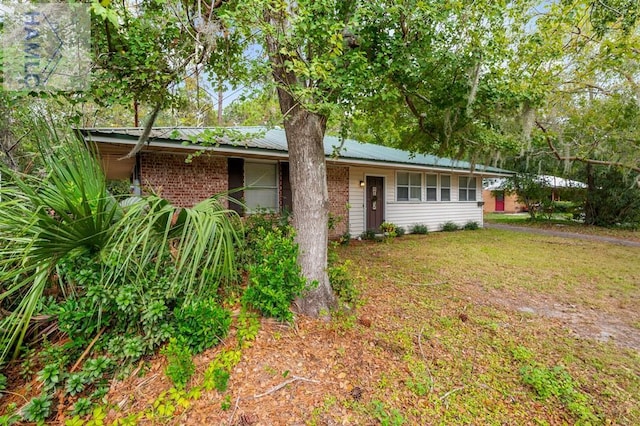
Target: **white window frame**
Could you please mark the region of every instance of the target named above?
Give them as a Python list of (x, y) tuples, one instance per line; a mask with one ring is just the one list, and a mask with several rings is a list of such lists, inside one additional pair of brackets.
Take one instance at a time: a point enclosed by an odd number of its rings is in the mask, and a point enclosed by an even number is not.
[[(477, 189), (477, 178), (474, 176), (458, 176), (459, 196), (459, 201), (468, 202), (476, 202), (478, 190)], [(470, 199), (469, 194), (472, 190), (474, 195), (473, 199)], [(463, 180), (466, 183), (463, 187)], [(473, 180), (473, 185), (470, 184)]]
[[(421, 202), (423, 198), (422, 181), (423, 173), (419, 172), (397, 171), (396, 174), (396, 201), (401, 202)], [(407, 199), (400, 199), (398, 190), (400, 187), (407, 188)], [(407, 184), (399, 184), (399, 174), (407, 174)], [(419, 188), (419, 198), (411, 198), (411, 190), (417, 187)], [(412, 184), (411, 175), (417, 175), (420, 181), (418, 185)]]
[[(279, 202), (279, 184), (280, 182), (278, 162), (254, 161), (244, 161), (244, 183), (246, 187), (244, 191), (244, 201), (246, 205), (246, 212), (250, 214), (255, 213), (260, 209), (261, 210), (266, 209), (271, 212), (277, 213), (280, 209)], [(275, 180), (274, 185), (252, 185), (252, 182), (248, 182), (247, 173), (250, 170), (252, 165), (273, 166), (275, 173)], [(275, 208), (255, 206), (250, 206), (247, 200), (247, 196), (253, 189), (258, 190), (273, 190), (275, 203)]]

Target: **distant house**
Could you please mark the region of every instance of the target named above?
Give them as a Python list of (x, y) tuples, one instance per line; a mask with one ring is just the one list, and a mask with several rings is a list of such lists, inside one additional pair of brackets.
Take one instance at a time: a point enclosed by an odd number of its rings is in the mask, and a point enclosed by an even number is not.
[[(526, 206), (518, 202), (516, 194), (505, 191), (505, 178), (490, 178), (484, 180), (483, 189), (483, 198), (485, 202), (483, 207), (484, 213), (498, 212), (507, 213), (517, 213), (526, 211)], [(555, 176), (547, 175), (538, 175), (538, 182), (550, 189), (550, 196), (552, 201), (560, 201), (560, 192), (564, 189), (570, 189), (587, 188), (584, 183)]]
[[(155, 191), (177, 205), (190, 206), (214, 194), (238, 188), (247, 188), (235, 196), (242, 199), (248, 211), (231, 201), (230, 207), (242, 214), (249, 214), (259, 208), (265, 208), (276, 212), (292, 208), (292, 190), (289, 179), (289, 162), (285, 132), (279, 129), (249, 128), (233, 128), (234, 132), (250, 137), (246, 139), (225, 136), (217, 138), (215, 145), (206, 148), (192, 143), (206, 128), (154, 128), (146, 145), (134, 158), (123, 160), (119, 159), (131, 150), (143, 130), (138, 128), (86, 128), (78, 130), (84, 140), (96, 142), (108, 179), (130, 179), (134, 186)], [(330, 212), (337, 223), (331, 232), (333, 237), (348, 233), (355, 237), (366, 230), (377, 230), (382, 222), (391, 222), (408, 230), (415, 224), (424, 224), (431, 230), (438, 230), (443, 223), (452, 221), (460, 225), (473, 221), (483, 225), (482, 182), (484, 178), (510, 176), (511, 172), (497, 168), (477, 165), (473, 169), (469, 163), (426, 155), (416, 155), (397, 149), (326, 136), (325, 145)], [(204, 153), (185, 163), (188, 155), (203, 149)]]

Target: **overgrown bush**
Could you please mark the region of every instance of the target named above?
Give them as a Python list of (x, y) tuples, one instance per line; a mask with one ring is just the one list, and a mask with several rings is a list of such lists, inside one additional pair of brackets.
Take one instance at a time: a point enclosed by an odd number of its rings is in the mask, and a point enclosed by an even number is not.
[(221, 341), (227, 336), (231, 322), (231, 316), (229, 311), (218, 305), (216, 301), (212, 299), (206, 299), (192, 302), (181, 307), (176, 307), (174, 311), (175, 319), (176, 337), (187, 346), (189, 347), (193, 354), (197, 354), (208, 348), (214, 346)]
[(554, 213), (569, 213), (573, 214), (579, 206), (578, 204), (571, 201), (553, 201), (552, 208)]
[[(0, 322), (0, 362), (12, 352), (17, 355), (30, 324), (30, 318), (44, 307), (60, 315), (61, 328), (73, 339), (90, 339), (104, 328), (104, 333), (95, 348), (116, 347), (109, 339), (117, 335), (125, 346), (118, 350), (122, 358), (133, 359), (167, 340), (172, 331), (167, 319), (175, 305), (214, 295), (219, 284), (236, 276), (235, 250), (241, 237), (235, 226), (233, 215), (215, 198), (207, 199), (188, 209), (177, 208), (153, 194), (123, 209), (106, 189), (106, 181), (99, 163), (90, 150), (73, 135), (59, 140), (55, 132), (43, 125), (34, 132), (40, 132), (41, 152), (46, 169), (41, 176), (24, 176), (5, 168), (1, 170), (4, 181), (1, 189), (0, 239), (5, 243), (0, 248), (0, 282), (5, 283), (0, 296), (0, 308), (10, 312)], [(41, 303), (45, 290), (53, 295), (50, 306)]]
[(290, 307), (291, 302), (305, 290), (306, 281), (297, 262), (298, 252), (298, 247), (294, 240), (294, 233), (292, 228), (286, 227), (284, 231), (280, 228), (265, 229), (260, 227), (256, 230), (255, 241), (255, 261), (248, 266), (249, 278), (249, 284), (242, 298), (242, 304), (259, 310), (263, 315), (276, 318), (283, 321), (290, 321), (293, 317)]
[(73, 289), (73, 293), (58, 303), (54, 302), (48, 309), (58, 317), (59, 329), (67, 334), (74, 341), (88, 343), (101, 329), (105, 332), (97, 345), (98, 349), (102, 348), (111, 352), (114, 357), (123, 360), (134, 361), (141, 356), (155, 349), (173, 335), (172, 310), (186, 298), (170, 285), (175, 271), (168, 254), (163, 259), (147, 262), (135, 281), (123, 275), (116, 288), (111, 290), (104, 286), (101, 271), (103, 267), (93, 257), (83, 256), (60, 262), (58, 280), (66, 286)]
[(584, 207), (585, 223), (592, 225), (610, 227), (616, 226), (631, 229), (640, 229), (640, 188), (636, 185), (632, 176), (626, 175), (621, 171), (615, 168), (593, 167), (591, 171), (593, 184), (587, 191), (586, 201)]
[(410, 232), (413, 234), (427, 234), (428, 232), (428, 228), (426, 225), (422, 224), (415, 224), (411, 227)]
[(463, 230), (477, 230), (479, 229), (479, 225), (478, 222), (474, 221), (468, 221), (464, 226)]
[[(215, 343), (228, 332), (230, 315), (220, 308), (210, 309), (206, 306), (221, 286), (238, 276), (235, 249), (241, 245), (242, 229), (239, 219), (214, 197), (187, 209), (178, 208), (152, 194), (122, 208), (107, 191), (103, 172), (92, 152), (75, 137), (57, 139), (57, 134), (48, 128), (41, 136), (45, 170), (37, 176), (24, 176), (2, 167), (3, 184), (0, 188), (0, 240), (0, 308), (8, 312), (0, 322), (0, 363), (12, 354), (23, 354), (24, 378), (30, 377), (42, 365), (38, 373), (39, 387), (78, 398), (76, 414), (88, 412), (92, 403), (106, 395), (108, 375), (125, 373), (134, 361), (156, 349), (174, 335), (181, 335), (185, 346), (200, 350)], [(24, 337), (43, 338), (42, 328), (37, 328), (31, 318), (38, 313), (57, 322), (58, 330), (70, 337), (53, 344), (44, 343), (37, 360), (33, 350), (21, 350)], [(23, 408), (29, 421), (42, 422), (48, 415), (49, 396), (44, 395)], [(69, 372), (70, 362), (87, 358), (81, 371)], [(92, 359), (90, 352), (104, 354)]]
[(460, 229), (459, 225), (452, 221), (448, 221), (441, 225), (441, 230), (445, 232), (450, 232), (457, 231)]

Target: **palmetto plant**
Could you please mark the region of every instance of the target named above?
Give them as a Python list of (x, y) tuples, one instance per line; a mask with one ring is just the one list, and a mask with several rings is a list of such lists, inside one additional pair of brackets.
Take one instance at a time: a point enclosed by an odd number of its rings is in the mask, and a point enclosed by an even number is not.
[(60, 138), (56, 132), (41, 123), (34, 128), (46, 171), (39, 176), (29, 176), (4, 168), (2, 172), (3, 181), (0, 191), (0, 239), (4, 242), (0, 248), (0, 303), (11, 312), (1, 322), (1, 338), (0, 359), (6, 357), (11, 347), (15, 346), (16, 354), (26, 333), (29, 323), (56, 263), (64, 256), (87, 253), (97, 253), (105, 247), (110, 238), (113, 224), (123, 214), (117, 202), (107, 192), (105, 179), (96, 160), (89, 151), (77, 141), (67, 137)]
[[(208, 199), (189, 209), (178, 209), (156, 195), (143, 198), (124, 208), (106, 191), (106, 179), (92, 150), (72, 135), (60, 135), (41, 122), (35, 129), (46, 171), (40, 176), (24, 175), (3, 167), (0, 194), (0, 305), (4, 317), (0, 323), (0, 362), (10, 354), (17, 355), (44, 290), (49, 285), (56, 266), (62, 259), (82, 255), (93, 256), (102, 266), (102, 281), (107, 289), (125, 279), (134, 283), (151, 262), (170, 255), (176, 270), (171, 283), (176, 294), (184, 294), (186, 300), (205, 295), (210, 284), (233, 275), (235, 271), (234, 246), (243, 233), (235, 231), (239, 221), (233, 219), (234, 212), (224, 209), (216, 198)], [(59, 285), (63, 294), (69, 291), (60, 279)], [(101, 310), (96, 305), (96, 315)]]

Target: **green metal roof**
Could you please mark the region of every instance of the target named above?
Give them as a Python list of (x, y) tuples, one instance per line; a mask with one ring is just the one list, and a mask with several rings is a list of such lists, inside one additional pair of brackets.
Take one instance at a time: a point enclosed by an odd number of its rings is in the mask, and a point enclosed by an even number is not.
[[(382, 166), (387, 165), (404, 165), (422, 168), (435, 168), (471, 171), (472, 166), (469, 162), (454, 160), (431, 155), (417, 154), (385, 146), (359, 142), (351, 139), (342, 140), (332, 136), (324, 136), (324, 148), (327, 159), (354, 163), (365, 162), (378, 163)], [(217, 147), (236, 148), (240, 151), (245, 150), (257, 151), (264, 154), (273, 153), (286, 154), (288, 150), (285, 131), (281, 129), (269, 129), (262, 127), (228, 127), (223, 129), (224, 135), (215, 137), (216, 144), (211, 149), (215, 151)], [(219, 135), (222, 128), (169, 127), (165, 128), (153, 128), (149, 138), (148, 145), (173, 144), (177, 146), (197, 148), (198, 144), (191, 144), (192, 141), (202, 140), (202, 135)], [(86, 138), (98, 142), (125, 143), (132, 144), (142, 133), (142, 128), (85, 128), (79, 130)], [(498, 168), (476, 164), (473, 168), (475, 172), (494, 175), (510, 175), (514, 172)]]

